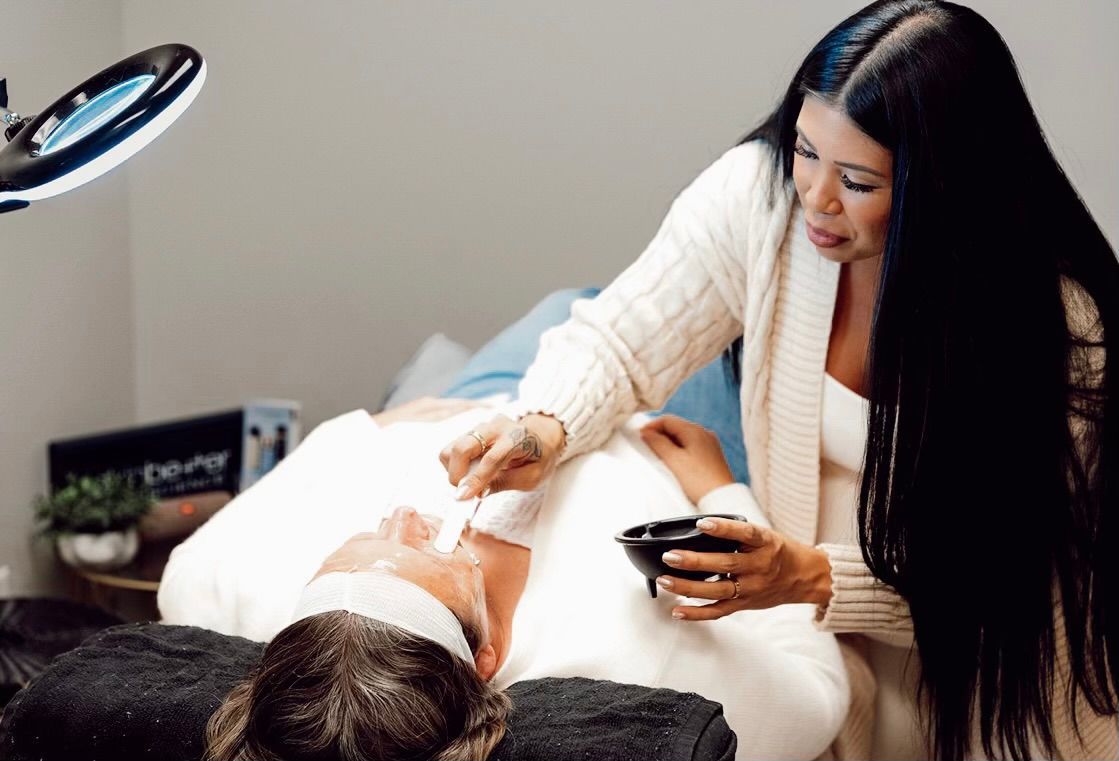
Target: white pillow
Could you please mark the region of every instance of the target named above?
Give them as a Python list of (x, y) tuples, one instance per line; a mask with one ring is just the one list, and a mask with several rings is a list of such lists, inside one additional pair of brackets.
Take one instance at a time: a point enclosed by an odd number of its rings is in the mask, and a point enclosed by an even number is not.
[(435, 333), (427, 338), (404, 366), (395, 375), (380, 409), (385, 410), (424, 396), (437, 396), (447, 389), (472, 356), (473, 351), (441, 333)]

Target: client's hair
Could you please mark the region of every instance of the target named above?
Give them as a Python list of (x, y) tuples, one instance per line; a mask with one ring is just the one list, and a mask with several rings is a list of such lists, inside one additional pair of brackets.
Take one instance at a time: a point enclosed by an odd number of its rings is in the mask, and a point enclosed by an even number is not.
[[(206, 734), (208, 760), (215, 761), (309, 761), (313, 760), (378, 761), (433, 759), (439, 761), (486, 758), (503, 735), (511, 702), (504, 694), (480, 678), (474, 668), (439, 645), (394, 626), (345, 611), (334, 611), (311, 616), (289, 625), (272, 640), (255, 670), (233, 689), (209, 721)], [(480, 646), (480, 631), (466, 623), (463, 631), (473, 652)]]

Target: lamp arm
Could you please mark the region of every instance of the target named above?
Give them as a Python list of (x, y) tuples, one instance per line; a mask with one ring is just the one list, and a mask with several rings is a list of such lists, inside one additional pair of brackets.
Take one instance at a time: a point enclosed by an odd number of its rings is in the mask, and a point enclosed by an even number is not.
[(34, 114), (28, 117), (23, 117), (15, 111), (8, 109), (8, 98), (6, 82), (6, 78), (0, 78), (0, 121), (7, 125), (4, 134), (5, 138), (9, 141), (28, 123), (34, 118)]

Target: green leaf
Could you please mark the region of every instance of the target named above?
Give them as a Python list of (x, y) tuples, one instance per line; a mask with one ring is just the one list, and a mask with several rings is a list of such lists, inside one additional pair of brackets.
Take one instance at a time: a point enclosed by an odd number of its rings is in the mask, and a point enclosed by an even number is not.
[(68, 473), (66, 484), (49, 496), (37, 495), (32, 504), (42, 535), (52, 536), (62, 533), (95, 533), (112, 530), (122, 530), (134, 525), (151, 509), (156, 500), (154, 493), (146, 483), (127, 478), (115, 472), (109, 471), (96, 476), (77, 476)]

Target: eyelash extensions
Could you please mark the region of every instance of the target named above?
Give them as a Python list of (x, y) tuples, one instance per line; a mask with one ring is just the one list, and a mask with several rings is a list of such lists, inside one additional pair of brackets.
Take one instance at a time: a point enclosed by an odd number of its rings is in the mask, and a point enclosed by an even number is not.
[[(851, 190), (861, 193), (867, 193), (873, 191), (874, 187), (852, 182), (845, 174), (841, 179), (844, 186)], [(816, 154), (808, 150), (798, 143), (794, 145), (794, 152), (806, 158), (813, 159), (819, 158)]]

